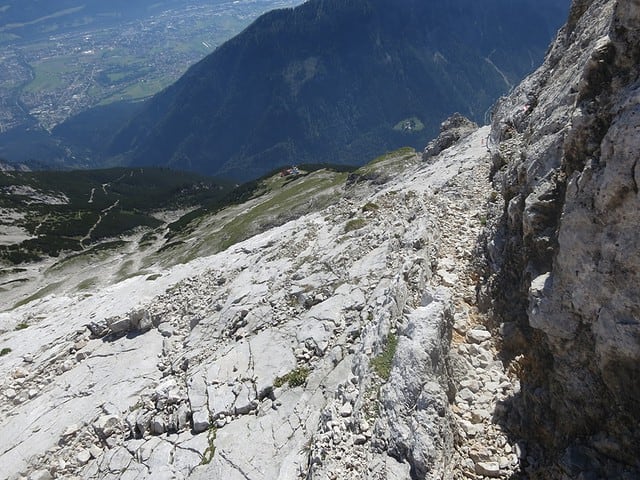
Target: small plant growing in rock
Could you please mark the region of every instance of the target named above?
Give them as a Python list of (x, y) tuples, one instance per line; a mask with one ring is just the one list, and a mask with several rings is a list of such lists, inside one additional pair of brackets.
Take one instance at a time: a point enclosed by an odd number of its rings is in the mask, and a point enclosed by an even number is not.
[(487, 220), (486, 216), (482, 215), (484, 216), (480, 216), (480, 223), (482, 226), (486, 226), (487, 222)]
[(25, 329), (29, 327), (29, 324), (25, 322), (21, 322), (16, 325), (15, 330), (21, 330)]
[(207, 437), (208, 439), (208, 446), (203, 454), (202, 460), (201, 461), (201, 465), (206, 465), (210, 463), (215, 453), (215, 441), (217, 433), (217, 429), (215, 426), (211, 426), (208, 431)]
[(368, 202), (361, 208), (362, 212), (373, 212), (379, 210), (379, 206), (376, 204), (372, 202)]
[(305, 385), (307, 379), (310, 372), (307, 367), (298, 367), (285, 375), (280, 377), (277, 377), (274, 381), (274, 386), (277, 388), (283, 386), (286, 382), (291, 388)]
[(364, 227), (365, 223), (366, 223), (364, 219), (358, 218), (359, 219), (354, 219), (347, 222), (344, 228), (345, 233), (359, 229), (363, 227)]
[(0, 356), (4, 356), (8, 354), (12, 351), (12, 349), (8, 347), (7, 347), (0, 349)]
[(371, 360), (371, 365), (372, 367), (379, 377), (386, 381), (390, 376), (393, 358), (395, 354), (398, 342), (396, 334), (390, 333), (387, 339), (387, 342), (383, 351), (377, 356)]

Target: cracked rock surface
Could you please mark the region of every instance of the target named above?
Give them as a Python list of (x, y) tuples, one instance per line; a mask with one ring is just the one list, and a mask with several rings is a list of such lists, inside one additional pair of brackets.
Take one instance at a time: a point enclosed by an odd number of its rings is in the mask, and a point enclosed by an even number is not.
[[(453, 324), (476, 314), (473, 277), (476, 240), (483, 227), (482, 211), (490, 191), (488, 180), (490, 161), (484, 142), (488, 132), (485, 127), (425, 164), (416, 154), (387, 159), (385, 178), (345, 186), (342, 198), (333, 205), (256, 236), (221, 253), (167, 270), (154, 285), (135, 277), (98, 293), (95, 297), (49, 297), (11, 312), (10, 316), (31, 316), (30, 341), (15, 347), (11, 362), (3, 363), (1, 439), (0, 463), (10, 478), (25, 478), (44, 471), (56, 478), (227, 478), (234, 479), (313, 478), (406, 478), (410, 471), (434, 479), (453, 472), (452, 454), (471, 458), (460, 446), (468, 411), (449, 408), (464, 391), (454, 378), (449, 353)], [(469, 332), (454, 355), (470, 359), (482, 350), (487, 363), (493, 363), (488, 337), (468, 322)], [(481, 378), (463, 401), (472, 405), (483, 394), (488, 378)], [(490, 417), (480, 412), (474, 428)], [(509, 472), (512, 464), (497, 467), (501, 473)]]

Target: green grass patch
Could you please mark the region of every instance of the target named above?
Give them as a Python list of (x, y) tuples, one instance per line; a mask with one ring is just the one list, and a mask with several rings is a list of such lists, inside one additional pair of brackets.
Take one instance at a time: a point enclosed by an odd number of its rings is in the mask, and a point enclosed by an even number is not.
[(393, 358), (397, 348), (398, 340), (397, 335), (390, 333), (387, 339), (387, 342), (383, 351), (377, 356), (372, 359), (370, 363), (377, 375), (385, 381), (389, 379), (391, 371)]
[(363, 213), (369, 212), (373, 212), (379, 210), (379, 206), (376, 204), (372, 202), (368, 202), (361, 209)]
[(202, 456), (201, 465), (206, 465), (210, 463), (215, 453), (215, 441), (217, 433), (217, 429), (215, 426), (211, 426), (208, 431), (207, 436), (208, 441), (208, 445), (205, 451)]
[(80, 282), (76, 287), (78, 291), (87, 290), (91, 289), (92, 288), (97, 284), (98, 278), (96, 277), (91, 277)]
[(415, 155), (415, 149), (412, 147), (404, 147), (387, 153), (377, 157), (366, 165), (364, 166), (371, 166), (388, 160), (402, 157), (403, 158)]
[(4, 356), (9, 354), (12, 350), (12, 349), (8, 347), (5, 347), (0, 350), (0, 356)]
[(419, 118), (414, 116), (403, 120), (397, 123), (393, 128), (394, 131), (398, 131), (406, 133), (411, 133), (418, 132), (424, 130), (425, 126)]
[(358, 219), (354, 219), (350, 220), (345, 224), (344, 231), (346, 233), (363, 228), (366, 224), (365, 220), (361, 218), (356, 218)]
[[(349, 172), (355, 171), (354, 167), (325, 164), (305, 164), (298, 166), (301, 174), (297, 176), (280, 177), (280, 168), (265, 175), (258, 179), (247, 182), (211, 201), (202, 203), (203, 207), (190, 212), (168, 226), (170, 231), (168, 239), (179, 234), (190, 234), (196, 227), (199, 221), (230, 206), (242, 204), (248, 201), (257, 199), (271, 193), (275, 197), (270, 203), (264, 202), (253, 209), (237, 217), (236, 221), (229, 222), (225, 230), (229, 230), (229, 235), (221, 241), (219, 250), (225, 249), (241, 240), (245, 239), (255, 232), (251, 224), (256, 218), (262, 218), (271, 211), (276, 214), (288, 211), (293, 206), (306, 204), (307, 199), (298, 201), (295, 197), (322, 191), (344, 183)], [(316, 174), (320, 170), (326, 171)]]
[(134, 269), (135, 262), (131, 259), (123, 262), (116, 273), (116, 275), (119, 279), (123, 280), (130, 277), (132, 273), (141, 273)]
[(298, 367), (285, 375), (280, 377), (277, 377), (274, 381), (274, 387), (278, 388), (282, 386), (286, 383), (292, 388), (305, 385), (306, 382), (309, 375), (310, 371), (307, 367)]
[(66, 83), (64, 76), (73, 72), (77, 67), (75, 61), (70, 57), (56, 57), (47, 59), (34, 64), (33, 67), (35, 73), (34, 80), (26, 86), (25, 91), (33, 93), (44, 91), (50, 91), (62, 88)]
[(393, 151), (389, 152), (378, 157), (356, 170), (354, 175), (388, 175), (392, 176), (402, 172), (408, 161), (415, 160), (417, 155), (415, 149), (411, 147), (404, 147)]
[(347, 173), (331, 173), (325, 176), (320, 173), (316, 176), (308, 176), (300, 179), (296, 182), (288, 184), (276, 192), (269, 198), (255, 206), (251, 210), (236, 217), (223, 228), (223, 240), (219, 249), (223, 250), (260, 232), (265, 224), (276, 225), (277, 221), (273, 223), (280, 215), (288, 218), (294, 214), (294, 206), (305, 206), (310, 198), (324, 191), (328, 192), (332, 188), (345, 182)]
[(14, 305), (14, 309), (27, 304), (35, 300), (42, 298), (56, 290), (63, 282), (55, 282), (48, 285), (44, 287), (28, 297), (18, 302)]
[(21, 322), (17, 324), (15, 328), (16, 331), (23, 330), (29, 327), (29, 324), (25, 322)]

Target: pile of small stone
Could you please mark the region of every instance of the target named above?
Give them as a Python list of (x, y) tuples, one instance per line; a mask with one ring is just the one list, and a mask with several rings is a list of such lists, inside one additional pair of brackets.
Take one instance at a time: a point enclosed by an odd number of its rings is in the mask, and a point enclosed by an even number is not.
[(501, 361), (495, 358), (492, 334), (482, 325), (472, 325), (461, 319), (468, 315), (460, 315), (456, 327), (458, 341), (452, 351), (452, 359), (460, 376), (457, 393), (452, 408), (458, 427), (458, 441), (455, 460), (459, 467), (455, 478), (508, 478), (519, 470), (520, 461), (523, 454), (522, 445), (515, 442), (501, 428), (504, 402), (519, 392), (518, 382), (506, 374)]

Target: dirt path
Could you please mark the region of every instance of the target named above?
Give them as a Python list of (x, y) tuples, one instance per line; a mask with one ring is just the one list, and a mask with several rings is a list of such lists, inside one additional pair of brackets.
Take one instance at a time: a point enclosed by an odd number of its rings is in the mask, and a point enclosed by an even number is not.
[(97, 227), (101, 222), (104, 217), (114, 208), (118, 206), (119, 202), (118, 199), (115, 203), (101, 211), (101, 213), (94, 225), (90, 228), (88, 232), (80, 241), (81, 246), (86, 249), (84, 243), (88, 240), (90, 240), (92, 234)]

